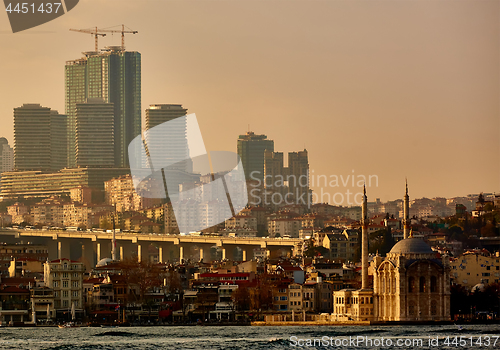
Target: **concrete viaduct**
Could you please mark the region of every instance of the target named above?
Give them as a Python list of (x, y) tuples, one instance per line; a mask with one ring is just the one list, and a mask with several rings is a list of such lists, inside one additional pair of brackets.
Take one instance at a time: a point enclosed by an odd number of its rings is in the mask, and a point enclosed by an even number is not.
[[(302, 245), (302, 240), (298, 239), (262, 238), (247, 238), (211, 236), (202, 236), (162, 235), (116, 232), (115, 236), (116, 244), (116, 257), (121, 260), (130, 257), (134, 257), (141, 261), (156, 261), (162, 263), (177, 261), (185, 259), (211, 261), (213, 257), (212, 247), (217, 247), (219, 252), (219, 258), (245, 261), (254, 258), (254, 248), (262, 248), (266, 250), (266, 254), (272, 256), (286, 255), (300, 252)], [(97, 262), (104, 258), (111, 258), (112, 244), (112, 233), (105, 232), (67, 231), (33, 230), (0, 230), (0, 241), (18, 242), (47, 245), (50, 260), (61, 258), (80, 259), (85, 262), (88, 268), (93, 268)]]

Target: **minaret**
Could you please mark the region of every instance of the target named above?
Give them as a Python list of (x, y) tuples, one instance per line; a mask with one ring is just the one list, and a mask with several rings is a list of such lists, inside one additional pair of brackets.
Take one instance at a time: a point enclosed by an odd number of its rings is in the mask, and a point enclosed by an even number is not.
[(361, 253), (362, 269), (362, 289), (368, 289), (368, 219), (367, 204), (366, 187), (364, 186), (363, 202), (362, 207), (362, 218), (361, 222), (362, 226), (362, 249)]
[(403, 218), (404, 232), (404, 236), (403, 238), (405, 239), (409, 238), (409, 228), (410, 224), (409, 213), (409, 201), (408, 188), (407, 179), (406, 181), (406, 193), (404, 197), (403, 212)]
[[(111, 258), (114, 262), (115, 261), (117, 260), (116, 253), (116, 238), (115, 234), (116, 228), (115, 221), (115, 217), (113, 214), (113, 220), (112, 243), (112, 254)], [(115, 214), (116, 212), (116, 206), (115, 208)]]

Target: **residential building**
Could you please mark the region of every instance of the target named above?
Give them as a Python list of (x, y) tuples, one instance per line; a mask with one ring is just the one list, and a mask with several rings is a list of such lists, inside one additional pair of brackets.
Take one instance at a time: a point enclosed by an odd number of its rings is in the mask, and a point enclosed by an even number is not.
[(115, 160), (114, 147), (114, 103), (106, 103), (100, 98), (87, 98), (85, 102), (76, 104), (75, 119), (76, 134), (75, 145), (75, 167), (85, 167), (89, 166), (96, 167), (108, 167), (114, 164)]
[[(145, 112), (145, 124), (144, 135), (147, 155), (155, 159), (161, 159), (164, 163), (162, 166), (168, 163), (170, 166), (165, 170), (171, 173), (175, 169), (184, 172), (192, 173), (192, 162), (189, 158), (189, 152), (187, 136), (187, 123), (186, 118), (180, 118), (187, 114), (187, 110), (178, 104), (152, 104)], [(154, 128), (168, 121), (168, 127), (163, 126), (152, 130)], [(178, 183), (181, 184), (184, 180), (181, 173)]]
[(73, 168), (76, 164), (76, 104), (85, 102), (86, 98), (99, 98), (108, 103), (112, 103), (114, 107), (114, 163), (107, 166), (124, 167), (128, 165), (128, 145), (135, 137), (141, 133), (141, 56), (139, 52), (125, 51), (121, 46), (110, 46), (98, 52), (85, 52), (82, 58), (66, 62), (65, 69), (66, 92), (65, 105), (68, 121), (69, 138), (68, 147), (68, 166)]
[(104, 182), (118, 176), (126, 174), (129, 170), (125, 168), (97, 168), (84, 167), (80, 168), (63, 169), (54, 173), (50, 173), (39, 171), (5, 172), (1, 179), (1, 183), (0, 196), (6, 199), (16, 199), (20, 196), (27, 198), (48, 197), (52, 195), (70, 195), (71, 189), (81, 186), (86, 186), (95, 189), (93, 201), (98, 202), (104, 200)]
[(249, 131), (244, 135), (239, 135), (237, 142), (237, 152), (241, 160), (244, 169), (246, 180), (256, 180), (262, 183), (264, 179), (264, 152), (267, 150), (273, 152), (274, 150), (274, 140), (268, 140), (266, 135), (257, 135), (253, 132)]
[(65, 167), (67, 154), (66, 150), (67, 134), (67, 116), (61, 115), (47, 107), (43, 107), (39, 104), (25, 104), (14, 109), (14, 168), (19, 171), (39, 170), (46, 171), (57, 171)]
[(73, 304), (76, 309), (83, 309), (83, 298), (82, 294), (83, 286), (83, 275), (85, 271), (85, 267), (82, 262), (74, 261), (65, 258), (49, 261), (44, 264), (44, 276), (45, 286), (54, 290), (54, 305), (55, 309), (65, 309), (69, 310)]
[(12, 171), (14, 167), (14, 153), (13, 148), (9, 146), (7, 139), (1, 136), (0, 141), (0, 179), (1, 177), (1, 173), (3, 172)]
[(54, 293), (52, 289), (47, 287), (41, 287), (38, 286), (30, 288), (30, 298), (32, 309), (35, 313), (35, 319), (37, 324), (42, 323), (47, 323), (55, 319), (54, 297)]
[(454, 283), (461, 285), (470, 290), (475, 286), (479, 284), (485, 284), (498, 283), (500, 279), (500, 257), (496, 256), (491, 256), (477, 252), (467, 252), (462, 255), (452, 260), (450, 264), (451, 270), (451, 278)]
[(24, 244), (8, 244), (4, 243), (3, 245), (0, 245), (0, 277), (4, 277), (9, 276), (9, 268), (11, 265), (11, 260), (27, 259), (28, 260), (36, 260), (40, 262), (45, 262), (48, 258), (48, 248), (46, 245)]

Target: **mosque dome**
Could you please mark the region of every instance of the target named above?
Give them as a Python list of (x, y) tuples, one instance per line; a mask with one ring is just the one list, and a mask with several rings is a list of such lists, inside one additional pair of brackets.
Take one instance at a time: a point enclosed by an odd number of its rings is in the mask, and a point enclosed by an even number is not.
[(480, 291), (478, 292), (483, 292), (485, 288), (485, 286), (482, 282), (481, 280), (481, 283), (476, 284), (471, 290), (473, 292)]
[(429, 245), (422, 240), (418, 238), (408, 238), (400, 241), (395, 244), (389, 253), (390, 254), (398, 255), (417, 254), (435, 254), (435, 252), (431, 249)]
[(113, 262), (113, 260), (109, 258), (104, 258), (100, 260), (96, 265), (96, 267), (100, 267), (108, 265), (112, 262)]

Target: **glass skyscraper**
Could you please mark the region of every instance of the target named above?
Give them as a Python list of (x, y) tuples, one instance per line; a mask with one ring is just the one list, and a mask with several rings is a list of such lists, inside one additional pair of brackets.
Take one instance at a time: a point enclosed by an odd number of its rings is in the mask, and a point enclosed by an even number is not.
[(258, 179), (262, 182), (264, 178), (264, 153), (266, 150), (274, 152), (274, 141), (267, 139), (267, 135), (257, 135), (249, 131), (244, 135), (240, 135), (237, 142), (237, 152), (241, 160), (244, 170), (245, 176), (247, 180), (253, 180)]
[(66, 166), (67, 155), (66, 151), (67, 137), (67, 116), (60, 114), (56, 111), (38, 104), (24, 104), (23, 106), (14, 108), (14, 161), (15, 169), (20, 171), (27, 170), (58, 171)]
[(65, 70), (66, 88), (66, 111), (69, 120), (68, 167), (76, 167), (76, 104), (85, 102), (86, 98), (99, 98), (108, 103), (114, 103), (114, 163), (109, 166), (128, 167), (128, 145), (141, 131), (141, 56), (139, 52), (124, 51), (118, 46), (110, 46), (99, 52), (84, 52), (85, 57), (77, 60), (67, 62)]

